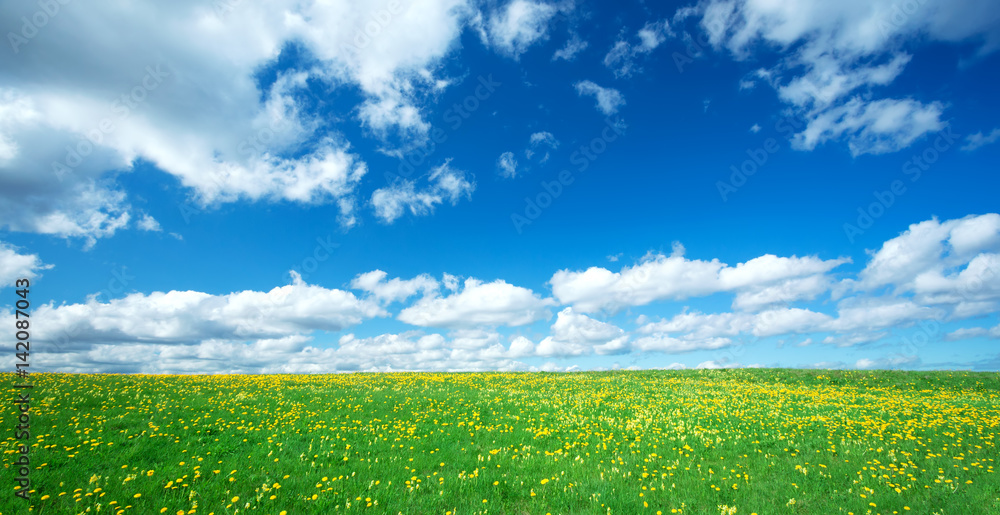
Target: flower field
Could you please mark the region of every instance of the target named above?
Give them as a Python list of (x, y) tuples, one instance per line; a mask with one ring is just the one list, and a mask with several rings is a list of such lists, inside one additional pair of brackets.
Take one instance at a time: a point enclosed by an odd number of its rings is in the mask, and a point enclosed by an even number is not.
[[(953, 372), (862, 372), (744, 369), (732, 370), (547, 373), (400, 373), (313, 375), (168, 376), (33, 374), (31, 426), (31, 513), (305, 514), (338, 512), (471, 514), (475, 513), (766, 514), (820, 513), (887, 514), (957, 514), (1000, 513), (998, 432), (1000, 428), (1000, 374)], [(29, 512), (29, 503), (13, 496), (16, 411), (10, 400), (2, 412), (4, 478), (8, 492), (0, 501), (2, 515)], [(14, 399), (13, 374), (2, 374), (8, 400)]]

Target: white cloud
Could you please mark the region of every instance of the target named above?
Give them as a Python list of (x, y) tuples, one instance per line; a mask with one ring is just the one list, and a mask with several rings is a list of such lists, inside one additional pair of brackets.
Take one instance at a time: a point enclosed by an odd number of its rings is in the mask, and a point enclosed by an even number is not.
[(744, 334), (751, 334), (757, 337), (764, 337), (797, 333), (801, 334), (825, 330), (833, 319), (828, 315), (800, 308), (778, 308), (755, 314), (747, 313), (728, 313), (706, 314), (696, 312), (679, 314), (668, 320), (648, 323), (639, 328), (638, 333), (650, 335), (666, 335), (680, 338), (686, 341), (712, 341), (719, 338), (729, 338)]
[(936, 218), (912, 225), (900, 235), (887, 241), (875, 252), (867, 265), (858, 275), (858, 280), (845, 283), (857, 291), (868, 291), (889, 286), (895, 294), (913, 293), (915, 301), (922, 304), (959, 306), (965, 303), (976, 303), (987, 308), (1000, 300), (1000, 256), (1000, 214), (991, 213), (940, 222)]
[(849, 93), (867, 85), (888, 85), (900, 74), (912, 58), (907, 54), (895, 54), (891, 60), (876, 66), (855, 66), (849, 69), (842, 69), (846, 64), (829, 55), (818, 56), (810, 62), (808, 71), (805, 75), (793, 78), (788, 84), (776, 88), (781, 99), (795, 106), (820, 110), (828, 107)]
[[(434, 76), (440, 62), (453, 48), (472, 10), (461, 0), (418, 0), (403, 4), (392, 2), (293, 2), (245, 3), (215, 12), (213, 5), (187, 2), (139, 5), (125, 13), (112, 4), (97, 4), (86, 10), (64, 9), (45, 28), (45, 37), (35, 38), (0, 56), (0, 68), (19, 71), (0, 77), (0, 220), (7, 229), (83, 238), (88, 242), (108, 236), (128, 224), (131, 205), (116, 188), (114, 174), (143, 159), (175, 177), (203, 205), (239, 201), (287, 201), (306, 204), (335, 203), (340, 207), (344, 226), (355, 222), (351, 212), (356, 188), (367, 167), (333, 123), (302, 101), (315, 82), (328, 87), (357, 88), (361, 96), (356, 121), (381, 138), (398, 131), (402, 139), (420, 138), (427, 126), (419, 107), (441, 82)], [(256, 72), (273, 63), (284, 47), (298, 44), (311, 63), (307, 68), (283, 71), (273, 83), (257, 84)], [(35, 12), (37, 5), (4, 3), (0, 10), (0, 19), (18, 20)]]
[(540, 147), (546, 147), (544, 154), (539, 160), (540, 163), (546, 163), (550, 157), (549, 149), (557, 149), (560, 143), (551, 132), (541, 131), (532, 134), (529, 138), (529, 148), (525, 149), (525, 154), (528, 159), (532, 158)]
[(683, 248), (678, 246), (671, 256), (661, 255), (649, 256), (635, 266), (622, 268), (620, 272), (613, 272), (601, 267), (592, 267), (582, 272), (565, 270), (557, 271), (550, 280), (555, 297), (563, 304), (571, 304), (578, 310), (589, 312), (605, 309), (615, 310), (628, 306), (644, 305), (657, 300), (681, 299), (724, 291), (752, 290), (758, 297), (747, 294), (738, 301), (744, 307), (759, 307), (788, 298), (805, 298), (816, 293), (815, 286), (808, 288), (788, 286), (767, 290), (761, 289), (784, 281), (825, 273), (850, 260), (845, 258), (825, 260), (813, 257), (787, 258), (765, 255), (731, 267), (718, 261), (689, 260), (683, 257)]
[(453, 292), (457, 291), (459, 287), (459, 277), (455, 276), (444, 272), (442, 281), (445, 288)]
[(887, 357), (873, 359), (867, 358), (858, 359), (853, 366), (858, 369), (889, 369), (912, 368), (922, 363), (918, 356), (906, 355), (897, 354)]
[(808, 150), (824, 140), (846, 138), (854, 155), (896, 151), (909, 145), (917, 138), (944, 125), (941, 119), (944, 107), (937, 102), (925, 103), (911, 99), (888, 99), (860, 100), (894, 81), (910, 60), (910, 55), (902, 52), (901, 48), (931, 41), (972, 42), (983, 55), (1000, 47), (1000, 16), (987, 0), (964, 0), (960, 2), (920, 2), (903, 7), (894, 0), (831, 3), (820, 0), (806, 0), (780, 3), (743, 0), (708, 0), (693, 8), (681, 8), (674, 17), (675, 24), (696, 16), (711, 45), (718, 49), (726, 49), (738, 60), (749, 60), (759, 46), (779, 51), (781, 60), (761, 73), (807, 123), (807, 129), (795, 139), (798, 148)]
[(653, 334), (655, 335), (640, 337), (633, 342), (632, 347), (640, 351), (645, 352), (680, 353), (701, 350), (714, 350), (724, 348), (732, 345), (732, 340), (728, 338), (686, 339), (680, 339), (661, 334)]
[(296, 272), (292, 272), (293, 283), (267, 291), (246, 291), (217, 295), (193, 291), (154, 292), (149, 294), (136, 293), (101, 303), (94, 296), (85, 303), (56, 306), (50, 303), (36, 308), (35, 315), (47, 321), (35, 329), (34, 338), (40, 341), (55, 342), (61, 351), (75, 350), (99, 343), (126, 343), (194, 344), (211, 340), (232, 341), (278, 338), (320, 330), (335, 331), (360, 323), (364, 320), (389, 314), (373, 302), (356, 298), (351, 292), (305, 284)]
[(641, 70), (636, 67), (635, 60), (638, 55), (650, 53), (665, 41), (667, 37), (672, 35), (668, 22), (664, 20), (653, 22), (648, 22), (635, 34), (636, 43), (631, 43), (625, 39), (620, 39), (616, 42), (605, 56), (603, 61), (604, 65), (612, 70), (617, 78), (626, 78)]
[(722, 369), (739, 368), (742, 366), (738, 363), (717, 361), (715, 360), (707, 360), (700, 363), (693, 368), (698, 369)]
[(373, 270), (373, 271), (361, 274), (355, 277), (350, 284), (351, 288), (371, 293), (379, 302), (390, 303), (404, 300), (421, 292), (425, 295), (435, 293), (439, 287), (438, 282), (425, 273), (408, 280), (397, 278), (386, 280), (388, 274), (381, 270)]
[(374, 209), (376, 216), (386, 223), (391, 223), (403, 215), (407, 210), (416, 217), (433, 213), (435, 206), (446, 201), (455, 206), (462, 197), (470, 199), (475, 187), (473, 180), (466, 177), (465, 172), (450, 167), (450, 160), (435, 168), (427, 178), (428, 186), (418, 190), (415, 181), (401, 178), (389, 186), (377, 189), (372, 194), (370, 202)]
[[(387, 272), (375, 270), (355, 276), (349, 286), (368, 295), (308, 285), (294, 272), (292, 284), (267, 291), (249, 291), (218, 295), (194, 291), (135, 293), (111, 300), (91, 296), (86, 303), (36, 306), (36, 315), (47, 322), (34, 336), (56, 352), (39, 353), (39, 365), (47, 370), (137, 372), (323, 372), (357, 370), (533, 370), (521, 358), (713, 351), (766, 338), (781, 338), (778, 346), (818, 342), (837, 347), (871, 346), (909, 327), (922, 330), (931, 342), (981, 337), (1000, 338), (1000, 325), (990, 328), (971, 325), (938, 334), (944, 323), (997, 313), (1000, 296), (1000, 215), (992, 213), (944, 221), (933, 219), (913, 225), (874, 252), (862, 272), (842, 282), (844, 297), (825, 313), (793, 304), (805, 301), (830, 306), (821, 296), (829, 291), (833, 270), (850, 260), (765, 255), (731, 266), (721, 262), (685, 259), (683, 246), (674, 242), (672, 255), (651, 254), (617, 272), (594, 266), (584, 271), (559, 270), (550, 281), (555, 300), (498, 279), (490, 283), (444, 274), (440, 283), (425, 273), (409, 279), (389, 278)], [(721, 293), (732, 295), (734, 312), (704, 313), (687, 309), (668, 317), (635, 316), (638, 328), (631, 333), (591, 312), (648, 304), (657, 300), (703, 297)], [(389, 316), (385, 306), (398, 301), (410, 302), (398, 313), (398, 320), (411, 325), (448, 329), (447, 336), (416, 331), (359, 338), (344, 334), (336, 346), (314, 342), (326, 332), (340, 331), (373, 318)], [(0, 270), (28, 276), (48, 267), (35, 255), (21, 255), (16, 248), (0, 243)], [(547, 318), (559, 303), (563, 304), (545, 336), (504, 335), (499, 328), (526, 326)], [(861, 367), (917, 366), (903, 358), (891, 356), (860, 361)], [(703, 366), (738, 366), (727, 358), (714, 358)], [(107, 358), (111, 345), (119, 352)], [(839, 362), (830, 366), (847, 367), (852, 364)]]
[(580, 38), (577, 34), (573, 34), (564, 47), (554, 53), (552, 57), (553, 61), (561, 59), (563, 60), (570, 61), (574, 60), (577, 55), (588, 47), (588, 43)]
[(944, 107), (939, 103), (923, 104), (913, 100), (884, 99), (870, 102), (855, 98), (842, 105), (825, 110), (812, 117), (803, 131), (795, 135), (791, 143), (796, 149), (812, 150), (819, 144), (828, 140), (846, 137), (852, 155), (877, 154), (895, 152), (910, 145), (917, 138), (929, 132), (942, 130), (946, 125), (940, 120)]
[(989, 329), (982, 327), (975, 327), (961, 328), (946, 334), (945, 339), (948, 341), (957, 341), (980, 337), (1000, 338), (1000, 325), (999, 325)]
[(614, 325), (594, 319), (585, 315), (574, 312), (572, 308), (567, 307), (558, 313), (557, 319), (551, 327), (551, 336), (544, 339), (538, 346), (537, 353), (541, 356), (558, 356), (583, 355), (595, 352), (599, 354), (616, 354), (628, 351), (628, 337), (622, 329)]
[(207, 340), (191, 345), (174, 345), (147, 343), (94, 344), (88, 348), (59, 353), (41, 353), (34, 362), (43, 369), (71, 372), (164, 373), (319, 373), (362, 371), (499, 371), (530, 370), (528, 366), (513, 359), (518, 352), (506, 348), (491, 334), (461, 334), (450, 340), (438, 334), (428, 334), (412, 331), (398, 334), (384, 334), (363, 338), (351, 334), (341, 335), (335, 347), (317, 347), (311, 337), (300, 335), (258, 339), (247, 343), (227, 340)]
[(605, 56), (603, 60), (604, 65), (614, 71), (616, 78), (629, 77), (632, 73), (633, 62), (630, 44), (623, 40), (618, 40), (611, 48)]
[(752, 133), (757, 133), (761, 130), (761, 126), (760, 125), (755, 123), (754, 125), (750, 127), (749, 131)]
[(538, 356), (557, 357), (576, 357), (590, 354), (591, 349), (585, 345), (578, 343), (566, 342), (558, 341), (550, 336), (543, 339), (536, 347), (536, 353)]
[[(685, 312), (668, 319), (645, 323), (638, 329), (638, 333), (648, 335), (636, 340), (632, 347), (642, 350), (656, 350), (662, 352), (680, 352), (721, 348), (732, 344), (734, 338), (745, 336), (760, 338), (797, 334), (832, 333), (824, 339), (823, 343), (845, 347), (873, 342), (889, 335), (885, 329), (908, 326), (923, 320), (943, 320), (944, 313), (938, 309), (920, 306), (904, 300), (861, 298), (842, 302), (835, 317), (827, 314), (796, 307), (776, 308), (757, 313), (731, 312), (707, 314), (696, 312)], [(808, 345), (810, 338), (800, 345)]]
[(15, 280), (26, 278), (31, 279), (38, 276), (38, 271), (52, 268), (53, 265), (43, 264), (41, 260), (37, 254), (20, 254), (18, 248), (10, 244), (0, 241), (0, 289), (15, 286)]
[(827, 326), (831, 329), (841, 332), (852, 332), (860, 330), (871, 331), (888, 328), (904, 326), (923, 319), (940, 319), (944, 318), (944, 312), (939, 309), (919, 305), (911, 301), (891, 298), (886, 299), (872, 298), (843, 300), (838, 307), (838, 317)]
[(988, 134), (984, 136), (981, 131), (967, 136), (966, 139), (966, 144), (961, 149), (964, 151), (971, 151), (993, 143), (1000, 139), (1000, 128), (995, 128)]
[(138, 228), (141, 230), (155, 232), (161, 232), (162, 229), (158, 221), (148, 214), (144, 214), (144, 215), (137, 223)]
[(808, 300), (813, 300), (823, 293), (829, 291), (832, 285), (832, 280), (824, 275), (817, 274), (804, 277), (789, 279), (771, 285), (749, 288), (738, 292), (733, 302), (734, 309), (755, 311), (776, 304), (788, 304), (795, 301)]
[(503, 8), (490, 14), (485, 32), (488, 36), (488, 42), (516, 59), (528, 49), (534, 43), (546, 39), (549, 20), (560, 11), (555, 5), (527, 0), (512, 0)]
[(529, 289), (512, 285), (502, 280), (485, 283), (473, 278), (465, 279), (464, 286), (460, 291), (444, 297), (428, 296), (423, 298), (401, 311), (397, 318), (402, 321), (416, 326), (455, 328), (483, 326), (520, 326), (549, 317), (550, 313), (547, 308), (555, 303), (550, 299), (544, 299)]
[(545, 145), (553, 149), (558, 148), (559, 142), (551, 132), (541, 131), (532, 134), (529, 139), (529, 143), (533, 148), (541, 145)]
[(637, 32), (637, 36), (640, 42), (636, 47), (637, 51), (643, 53), (647, 53), (656, 49), (659, 45), (665, 41), (667, 36), (672, 34), (667, 20), (661, 20), (654, 22), (647, 22), (642, 29)]
[(514, 178), (517, 174), (517, 161), (515, 158), (513, 153), (508, 151), (501, 154), (497, 161), (497, 170), (499, 175), (504, 178)]
[(625, 101), (623, 96), (618, 90), (611, 88), (604, 88), (588, 80), (576, 82), (575, 87), (579, 96), (593, 96), (597, 102), (596, 106), (600, 112), (608, 116), (617, 113), (619, 108), (625, 105)]
[(515, 358), (534, 355), (535, 351), (535, 344), (523, 336), (517, 336), (511, 342), (509, 348), (510, 357)]

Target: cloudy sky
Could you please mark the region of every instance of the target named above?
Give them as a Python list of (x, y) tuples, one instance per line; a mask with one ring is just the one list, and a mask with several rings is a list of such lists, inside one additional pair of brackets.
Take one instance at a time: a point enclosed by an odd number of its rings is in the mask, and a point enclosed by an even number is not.
[[(0, 11), (0, 267), (0, 307), (12, 322), (16, 279), (30, 278), (32, 369), (71, 372), (217, 373), (382, 370), (543, 370), (741, 366), (1000, 370), (1000, 178), (1000, 98), (994, 93), (1000, 61), (1000, 7), (992, 0), (741, 1), (657, 2), (400, 0), (316, 2), (175, 1), (171, 2), (4, 2)], [(12, 351), (0, 363), (13, 370)]]

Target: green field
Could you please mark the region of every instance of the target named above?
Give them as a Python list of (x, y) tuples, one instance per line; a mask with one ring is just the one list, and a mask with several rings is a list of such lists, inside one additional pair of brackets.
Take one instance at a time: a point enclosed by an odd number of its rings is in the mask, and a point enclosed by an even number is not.
[[(738, 370), (553, 373), (400, 373), (396, 374), (180, 376), (35, 374), (32, 397), (31, 514), (101, 513), (301, 514), (355, 511), (374, 513), (503, 513), (730, 514), (837, 513), (1000, 514), (997, 437), (1000, 426), (1000, 374), (953, 372), (858, 372), (743, 369)], [(0, 501), (3, 515), (29, 512), (29, 503), (14, 497), (14, 375), (2, 374), (9, 399), (2, 414), (4, 480), (9, 491)]]

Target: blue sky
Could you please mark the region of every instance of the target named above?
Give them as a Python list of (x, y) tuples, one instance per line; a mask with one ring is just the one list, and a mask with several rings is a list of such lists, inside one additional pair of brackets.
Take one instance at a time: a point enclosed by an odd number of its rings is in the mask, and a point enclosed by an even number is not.
[(7, 46), (0, 53), (0, 285), (10, 319), (16, 278), (31, 278), (33, 368), (69, 372), (226, 373), (380, 370), (559, 370), (616, 368), (779, 367), (1000, 369), (1000, 218), (996, 199), (1000, 101), (993, 92), (1000, 60), (1000, 9), (986, 1), (837, 4), (803, 0), (770, 7), (756, 2), (645, 3), (419, 1), (248, 4), (221, 0), (131, 7), (68, 4), (52, 15), (29, 3), (0, 6)]

